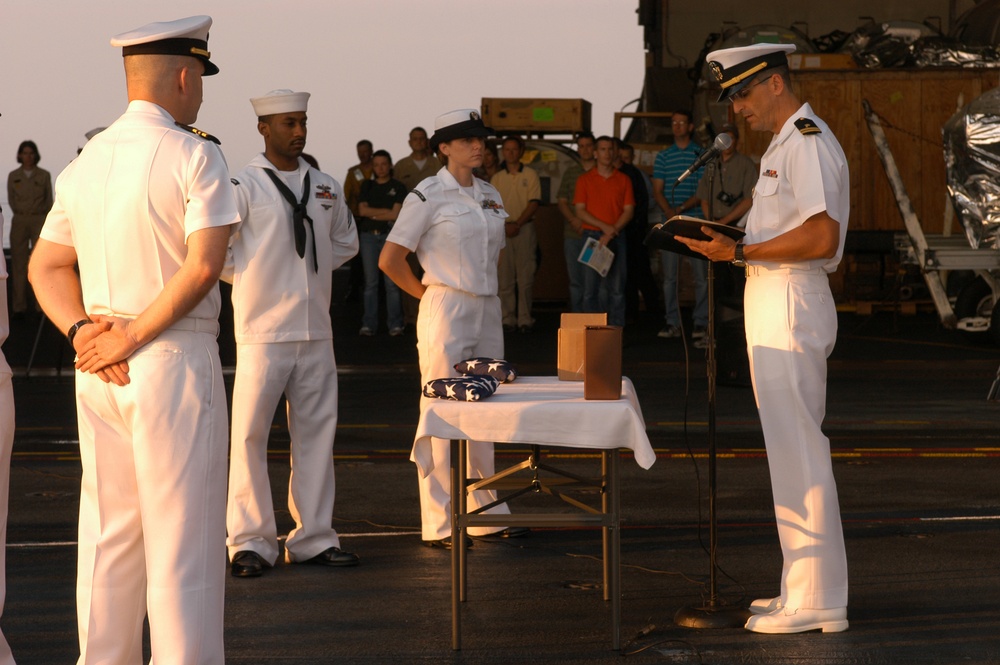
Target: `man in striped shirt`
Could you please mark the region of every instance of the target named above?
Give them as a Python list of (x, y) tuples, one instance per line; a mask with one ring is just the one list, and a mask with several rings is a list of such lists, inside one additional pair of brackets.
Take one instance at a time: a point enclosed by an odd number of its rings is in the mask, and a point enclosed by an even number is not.
[[(672, 116), (673, 145), (658, 153), (655, 159), (653, 174), (653, 193), (657, 203), (667, 219), (680, 214), (703, 219), (700, 202), (695, 194), (704, 169), (699, 169), (682, 182), (665, 191), (665, 183), (673, 183), (698, 157), (702, 150), (692, 139), (693, 126), (691, 113), (687, 111), (675, 111)], [(681, 255), (660, 249), (666, 325), (658, 334), (661, 338), (681, 337), (680, 316), (677, 294), (677, 284)], [(707, 261), (689, 259), (695, 280), (695, 301), (692, 336), (695, 340), (695, 345), (700, 347), (706, 338), (708, 318)]]

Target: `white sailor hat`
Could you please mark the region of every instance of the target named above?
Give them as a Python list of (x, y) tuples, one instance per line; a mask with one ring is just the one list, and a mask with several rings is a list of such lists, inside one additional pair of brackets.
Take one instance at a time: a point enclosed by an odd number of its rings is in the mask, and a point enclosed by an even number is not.
[(131, 55), (183, 55), (195, 57), (204, 63), (205, 76), (217, 74), (220, 70), (210, 59), (208, 48), (208, 33), (212, 23), (212, 17), (202, 15), (164, 22), (154, 22), (133, 30), (117, 35), (111, 39), (111, 46), (123, 47), (123, 57)]
[(787, 65), (787, 54), (796, 50), (795, 44), (755, 44), (754, 45), (717, 50), (709, 53), (706, 57), (710, 70), (722, 89), (718, 102), (725, 101), (751, 83), (755, 74), (764, 70)]
[(88, 141), (92, 139), (97, 135), (106, 129), (106, 127), (97, 127), (85, 133), (85, 136)]
[(484, 138), (494, 135), (493, 129), (485, 126), (478, 111), (474, 109), (458, 109), (438, 116), (435, 121), (435, 132), (430, 141), (431, 150), (436, 150), (439, 144), (460, 138), (480, 137)]
[(286, 89), (271, 90), (263, 96), (249, 99), (258, 118), (281, 113), (305, 112), (310, 96), (309, 92), (296, 92)]

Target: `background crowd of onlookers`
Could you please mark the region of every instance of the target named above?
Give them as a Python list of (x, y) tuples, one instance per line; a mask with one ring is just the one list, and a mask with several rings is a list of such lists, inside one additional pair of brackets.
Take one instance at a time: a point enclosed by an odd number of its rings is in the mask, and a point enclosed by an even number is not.
[[(574, 137), (577, 160), (561, 174), (556, 201), (564, 222), (563, 250), (568, 282), (567, 312), (607, 312), (609, 324), (625, 326), (642, 316), (664, 318), (660, 338), (678, 338), (683, 336), (678, 294), (682, 260), (689, 263), (693, 294), (691, 337), (696, 347), (707, 344), (707, 263), (645, 246), (648, 229), (678, 214), (730, 224), (740, 224), (750, 207), (757, 173), (754, 161), (737, 151), (738, 131), (732, 124), (721, 128), (733, 138), (732, 146), (721, 153), (720, 159), (673, 184), (704, 150), (693, 139), (692, 114), (680, 110), (672, 116), (674, 143), (658, 154), (651, 174), (634, 165), (635, 148), (619, 139), (582, 132)], [(352, 295), (365, 303), (360, 335), (371, 336), (378, 331), (381, 288), (385, 292), (386, 324), (390, 335), (401, 335), (415, 320), (417, 304), (377, 270), (377, 257), (407, 192), (442, 164), (429, 148), (425, 129), (416, 126), (408, 136), (412, 153), (394, 165), (388, 151), (375, 151), (367, 139), (357, 142), (359, 163), (349, 169), (345, 179), (345, 196), (358, 221), (362, 250), (352, 267)], [(475, 173), (500, 191), (508, 218), (505, 229), (506, 241), (498, 271), (504, 331), (530, 333), (535, 327), (533, 289), (540, 251), (534, 221), (543, 201), (539, 176), (529, 164), (524, 136), (512, 134), (488, 141), (482, 166)], [(601, 275), (579, 260), (589, 237), (612, 250), (615, 257), (607, 274)], [(739, 284), (726, 267), (721, 283), (733, 291)]]
[[(707, 263), (644, 245), (649, 228), (679, 214), (737, 225), (750, 209), (757, 165), (737, 150), (738, 131), (731, 124), (721, 128), (735, 140), (718, 160), (675, 185), (675, 181), (703, 151), (694, 140), (691, 114), (681, 110), (672, 115), (673, 144), (657, 154), (651, 174), (634, 165), (635, 148), (619, 139), (582, 132), (574, 137), (577, 160), (561, 174), (555, 202), (564, 221), (563, 248), (568, 284), (567, 312), (607, 312), (609, 324), (625, 326), (643, 317), (663, 317), (662, 338), (679, 338), (684, 334), (678, 295), (682, 261), (689, 262), (693, 294), (690, 336), (698, 347), (707, 343)], [(359, 335), (376, 336), (382, 319), (389, 336), (401, 336), (414, 326), (418, 303), (378, 270), (378, 257), (408, 192), (443, 166), (440, 157), (430, 149), (427, 130), (414, 126), (407, 139), (411, 153), (394, 162), (390, 153), (363, 139), (356, 143), (358, 163), (349, 168), (343, 179), (344, 196), (357, 222), (361, 250), (351, 263), (348, 299), (363, 305)], [(522, 160), (526, 151), (525, 137), (514, 134), (488, 141), (483, 163), (475, 174), (499, 189), (507, 212), (506, 241), (498, 269), (504, 331), (528, 333), (535, 328), (533, 288), (540, 250), (534, 221), (543, 202), (539, 174)], [(18, 167), (9, 173), (7, 223), (10, 235), (10, 316), (13, 321), (40, 316), (27, 280), (27, 262), (52, 201), (52, 174), (38, 166), (41, 157), (35, 141), (25, 140), (18, 146)], [(612, 250), (615, 257), (607, 274), (601, 275), (578, 260), (589, 237)], [(412, 266), (419, 276), (420, 267), (411, 255)], [(314, 157), (303, 155), (317, 167)]]

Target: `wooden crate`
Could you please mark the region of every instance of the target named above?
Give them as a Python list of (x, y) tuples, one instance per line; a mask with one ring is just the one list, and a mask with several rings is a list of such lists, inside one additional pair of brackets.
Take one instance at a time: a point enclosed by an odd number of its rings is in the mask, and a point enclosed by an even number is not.
[[(800, 70), (793, 73), (793, 87), (801, 100), (810, 104), (818, 115), (828, 123), (843, 147), (849, 162), (851, 174), (851, 210), (850, 229), (855, 230), (904, 230), (904, 225), (864, 120), (861, 100), (866, 98), (883, 120), (883, 126), (915, 211), (927, 233), (962, 233), (960, 222), (953, 219), (950, 229), (943, 229), (947, 198), (941, 131), (943, 125), (959, 108), (1000, 83), (1000, 74), (995, 70), (949, 69), (917, 70), (859, 70), (817, 71)], [(741, 118), (736, 118), (741, 130), (740, 151), (759, 159), (766, 149), (771, 133), (750, 131)]]
[(481, 113), (485, 124), (500, 133), (571, 133), (591, 130), (591, 103), (582, 99), (540, 99), (518, 98), (482, 98)]
[(803, 70), (825, 70), (856, 69), (857, 65), (852, 56), (845, 53), (820, 53), (816, 54), (788, 54), (789, 67), (794, 71)]

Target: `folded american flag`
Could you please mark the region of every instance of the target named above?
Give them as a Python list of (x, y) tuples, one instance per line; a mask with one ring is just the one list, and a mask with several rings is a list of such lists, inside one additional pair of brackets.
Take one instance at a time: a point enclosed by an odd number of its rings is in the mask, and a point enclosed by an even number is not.
[(499, 380), (489, 376), (467, 376), (461, 377), (442, 378), (428, 381), (423, 388), (424, 396), (460, 401), (478, 401), (492, 395), (500, 384)]
[(484, 357), (477, 357), (462, 361), (454, 365), (454, 369), (460, 373), (465, 375), (476, 376), (490, 376), (504, 383), (511, 382), (517, 378), (517, 372), (513, 365), (506, 360)]

